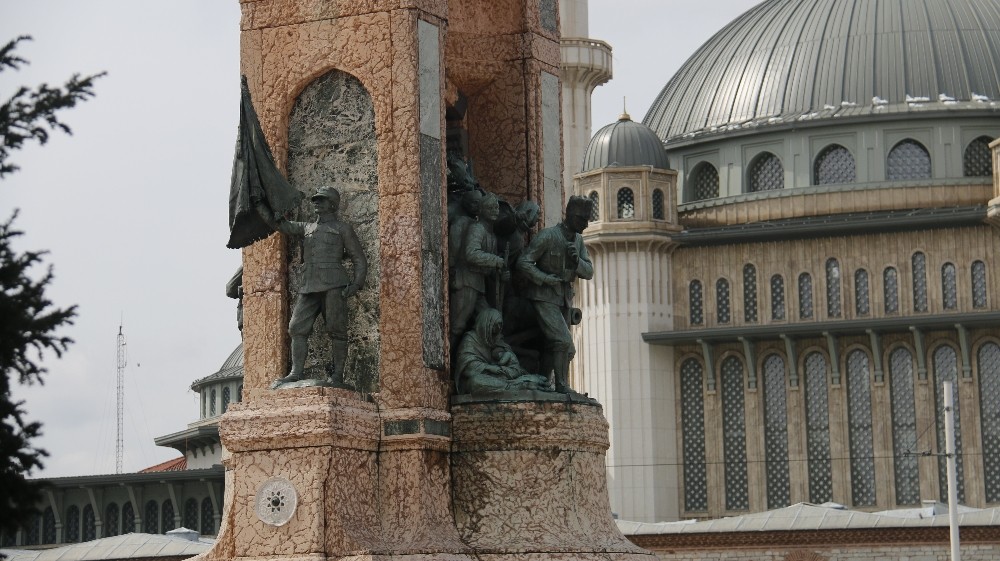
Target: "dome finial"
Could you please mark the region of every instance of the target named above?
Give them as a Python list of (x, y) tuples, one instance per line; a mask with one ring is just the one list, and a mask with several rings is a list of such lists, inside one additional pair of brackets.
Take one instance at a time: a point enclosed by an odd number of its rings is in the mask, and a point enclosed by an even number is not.
[(618, 119), (620, 121), (631, 121), (630, 115), (627, 113), (626, 104), (626, 99), (624, 95), (623, 98), (623, 111), (620, 115)]

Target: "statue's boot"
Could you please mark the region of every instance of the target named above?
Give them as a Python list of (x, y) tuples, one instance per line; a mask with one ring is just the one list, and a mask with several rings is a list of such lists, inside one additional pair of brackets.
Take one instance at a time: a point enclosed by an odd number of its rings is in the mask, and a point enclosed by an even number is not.
[(276, 381), (281, 384), (299, 381), (303, 378), (304, 365), (308, 348), (308, 341), (306, 337), (297, 337), (292, 337), (291, 344), (291, 355), (292, 363), (291, 372), (286, 376)]
[(539, 374), (547, 380), (547, 385), (546, 389), (550, 389), (553, 388), (554, 381), (553, 372), (553, 353), (547, 350), (542, 352), (539, 358), (540, 362)]
[(334, 370), (332, 375), (328, 377), (327, 381), (336, 387), (345, 388), (351, 388), (345, 383), (344, 376), (346, 362), (348, 355), (348, 341), (334, 339), (332, 342), (332, 356), (334, 364)]
[(553, 362), (554, 380), (555, 391), (561, 393), (568, 393), (572, 392), (568, 382), (569, 362), (569, 353), (565, 351), (552, 352)]

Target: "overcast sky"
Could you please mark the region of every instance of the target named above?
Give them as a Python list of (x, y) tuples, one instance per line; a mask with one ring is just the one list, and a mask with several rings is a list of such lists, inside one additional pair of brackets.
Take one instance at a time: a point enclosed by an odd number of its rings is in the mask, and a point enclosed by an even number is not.
[[(16, 246), (20, 249), (48, 249), (47, 262), (54, 266), (55, 280), (47, 295), (59, 306), (79, 305), (76, 324), (64, 331), (76, 341), (64, 358), (45, 361), (50, 371), (43, 387), (17, 388), (15, 396), (26, 401), (30, 419), (44, 422), (44, 436), (36, 442), (52, 454), (40, 475), (49, 477), (115, 472), (115, 409), (116, 339), (120, 322), (127, 338), (124, 472), (135, 471), (177, 456), (176, 450), (155, 447), (152, 438), (184, 429), (198, 415), (197, 395), (188, 388), (194, 379), (214, 373), (239, 342), (234, 302), (224, 296), (224, 285), (239, 264), (240, 252), (226, 249), (228, 188), (238, 116), (239, 74), (239, 5), (237, 0), (173, 0), (164, 3), (129, 0), (0, 0), (0, 43), (25, 33), (35, 37), (17, 50), (32, 63), (18, 72), (0, 72), (0, 98), (7, 99), (19, 85), (60, 84), (72, 73), (109, 73), (96, 84), (97, 97), (62, 115), (75, 134), (54, 136), (46, 147), (31, 146), (14, 154), (13, 161), (23, 169), (0, 182), (0, 221), (19, 208), (18, 228), (26, 232)], [(624, 96), (633, 119), (640, 120), (661, 88), (684, 61), (717, 30), (754, 4), (757, 0), (591, 0), (590, 35), (613, 45), (615, 78), (595, 91), (592, 114), (595, 129), (618, 118)]]

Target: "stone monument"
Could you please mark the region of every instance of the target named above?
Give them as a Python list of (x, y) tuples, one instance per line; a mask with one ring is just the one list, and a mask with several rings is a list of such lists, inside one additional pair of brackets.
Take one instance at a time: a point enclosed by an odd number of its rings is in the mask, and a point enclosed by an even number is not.
[[(301, 242), (281, 233), (242, 232), (243, 276), (245, 374), (244, 402), (231, 405), (219, 424), (227, 454), (224, 517), (216, 545), (198, 560), (303, 560), (399, 558), (446, 560), (557, 559), (652, 560), (652, 555), (625, 540), (611, 518), (603, 460), (608, 446), (608, 427), (598, 403), (542, 391), (501, 399), (494, 395), (454, 397), (450, 360), (448, 291), (447, 148), (454, 147), (475, 165), (475, 178), (509, 203), (538, 201), (543, 224), (557, 224), (562, 200), (558, 11), (557, 0), (242, 0), (241, 66), (268, 151), (257, 145), (258, 164), (269, 155), (297, 194), (280, 191), (273, 209), (301, 222), (311, 220), (303, 197), (328, 184), (341, 190), (340, 219), (353, 225), (368, 267), (364, 286), (347, 304), (349, 351), (342, 377), (354, 389), (334, 387), (269, 388), (290, 370), (289, 313), (304, 276)], [(312, 329), (305, 370), (329, 371), (334, 351), (321, 329)], [(510, 375), (539, 384), (502, 351), (496, 357)], [(241, 193), (230, 224), (253, 219)], [(502, 339), (489, 336), (490, 349), (502, 348)], [(245, 166), (251, 178), (271, 175)]]

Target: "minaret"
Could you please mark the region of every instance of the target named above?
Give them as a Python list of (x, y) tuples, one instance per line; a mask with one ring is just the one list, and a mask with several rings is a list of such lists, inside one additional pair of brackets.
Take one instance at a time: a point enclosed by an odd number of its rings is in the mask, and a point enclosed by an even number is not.
[[(612, 78), (612, 47), (605, 42), (588, 38), (588, 0), (560, 0), (561, 63), (563, 132), (564, 153), (563, 168), (563, 181), (566, 197), (572, 194), (573, 175), (580, 171), (585, 151), (591, 136), (591, 96), (595, 88)], [(547, 224), (552, 218), (546, 215)]]

